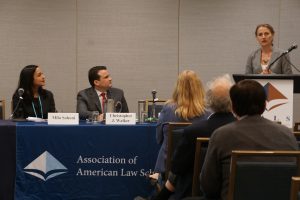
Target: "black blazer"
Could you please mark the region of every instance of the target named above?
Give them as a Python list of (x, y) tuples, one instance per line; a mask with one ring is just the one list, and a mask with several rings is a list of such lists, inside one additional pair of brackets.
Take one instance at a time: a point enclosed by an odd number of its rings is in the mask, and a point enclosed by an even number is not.
[[(14, 115), (13, 118), (18, 118), (37, 117), (47, 119), (48, 117), (48, 112), (56, 112), (54, 98), (52, 92), (48, 90), (42, 90), (45, 91), (40, 93), (41, 105), (42, 105), (43, 117), (40, 108), (40, 104), (38, 99), (34, 99), (33, 101), (25, 98), (21, 101), (19, 106)], [(19, 96), (17, 91), (16, 91), (13, 96), (12, 101), (13, 105), (13, 109), (14, 111), (16, 107), (19, 100)], [(33, 102), (34, 106), (34, 110), (33, 108), (32, 103)], [(35, 113), (34, 111), (35, 108)]]
[(177, 175), (176, 191), (173, 199), (180, 199), (186, 196), (191, 195), (194, 160), (196, 145), (196, 137), (210, 137), (215, 130), (220, 127), (236, 120), (232, 113), (215, 113), (210, 116), (208, 120), (198, 121), (189, 126), (184, 129), (183, 138), (179, 143), (175, 150), (172, 161), (171, 169), (172, 173)]
[(175, 174), (182, 174), (189, 170), (193, 170), (194, 163), (194, 159), (196, 144), (196, 137), (210, 137), (214, 130), (222, 126), (231, 122), (236, 121), (232, 113), (213, 113), (208, 120), (196, 121), (198, 122), (193, 124), (185, 128), (184, 131), (183, 138), (178, 145), (174, 153), (174, 156), (172, 160), (172, 167), (171, 171)]

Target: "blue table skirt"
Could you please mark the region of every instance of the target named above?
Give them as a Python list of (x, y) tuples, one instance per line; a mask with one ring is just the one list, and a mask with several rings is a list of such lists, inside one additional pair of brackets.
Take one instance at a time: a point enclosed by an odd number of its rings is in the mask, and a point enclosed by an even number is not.
[(14, 189), (15, 177), (16, 159), (15, 161), (16, 155), (16, 127), (14, 122), (8, 121), (0, 120), (0, 150), (1, 154), (0, 175), (0, 199), (3, 200), (13, 200), (14, 198)]
[(26, 123), (17, 123), (16, 177), (15, 200), (37, 199), (50, 200), (61, 199), (100, 200), (132, 200), (136, 195), (146, 196), (151, 192), (152, 188), (144, 175), (153, 171), (159, 147), (156, 143), (155, 138), (155, 124), (147, 124), (124, 126), (113, 126), (97, 124), (96, 125), (83, 123), (79, 125), (62, 126), (60, 125), (48, 125), (44, 123)]

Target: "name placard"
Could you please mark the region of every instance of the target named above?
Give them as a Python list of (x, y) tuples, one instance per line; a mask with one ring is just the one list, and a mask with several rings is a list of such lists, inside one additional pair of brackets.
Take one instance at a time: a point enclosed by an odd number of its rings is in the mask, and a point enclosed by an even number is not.
[(48, 124), (51, 125), (78, 125), (79, 123), (79, 114), (77, 113), (48, 113)]
[(136, 124), (136, 113), (106, 113), (106, 124), (119, 125), (132, 125)]

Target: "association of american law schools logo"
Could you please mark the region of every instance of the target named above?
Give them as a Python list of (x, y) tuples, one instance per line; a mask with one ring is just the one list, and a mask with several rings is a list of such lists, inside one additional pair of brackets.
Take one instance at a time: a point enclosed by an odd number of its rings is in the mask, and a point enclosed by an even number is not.
[(270, 83), (268, 82), (264, 87), (264, 89), (266, 93), (267, 97), (267, 101), (266, 110), (269, 111), (270, 111), (275, 108), (288, 103), (288, 98), (285, 96), (277, 89)]
[(45, 151), (38, 157), (29, 164), (24, 168), (24, 172), (46, 181), (59, 175), (63, 174), (67, 172), (67, 168), (54, 157), (49, 153), (50, 152)]

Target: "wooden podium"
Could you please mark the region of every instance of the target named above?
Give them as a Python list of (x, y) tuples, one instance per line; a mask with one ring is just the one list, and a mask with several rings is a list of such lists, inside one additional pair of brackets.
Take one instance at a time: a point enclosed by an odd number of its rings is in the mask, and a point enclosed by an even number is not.
[(300, 75), (283, 75), (273, 74), (269, 75), (243, 74), (233, 74), (233, 77), (236, 82), (246, 79), (252, 79), (258, 81), (264, 88), (266, 92), (267, 98), (267, 102), (266, 109), (263, 115), (267, 119), (281, 123), (289, 128), (293, 129), (293, 93), (300, 93)]

